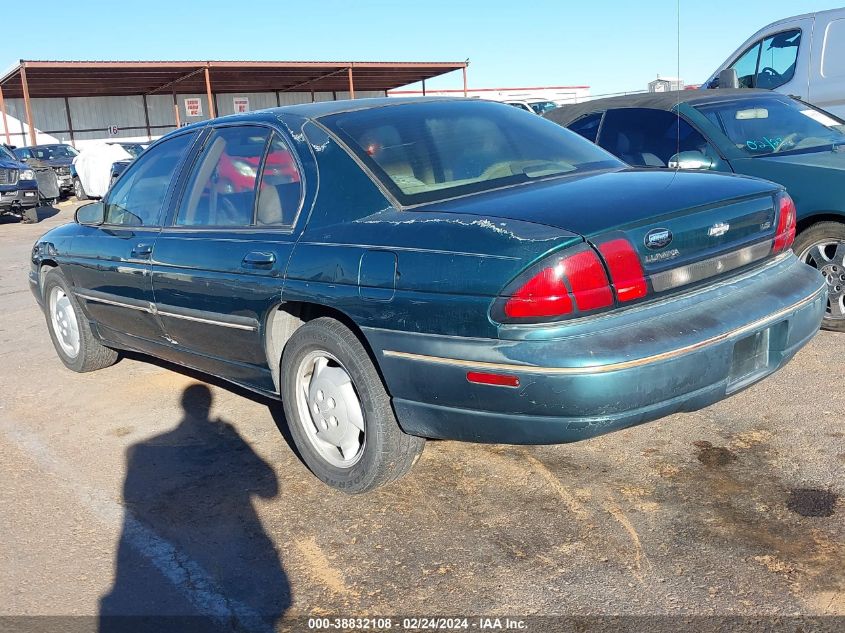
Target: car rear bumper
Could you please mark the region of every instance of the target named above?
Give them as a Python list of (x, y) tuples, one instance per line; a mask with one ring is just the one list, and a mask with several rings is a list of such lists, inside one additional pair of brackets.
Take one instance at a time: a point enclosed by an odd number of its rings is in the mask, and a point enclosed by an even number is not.
[[(580, 440), (680, 412), (697, 410), (745, 388), (780, 368), (817, 333), (826, 307), (826, 286), (817, 271), (801, 263), (790, 253), (756, 270), (705, 289), (601, 317), (552, 326), (501, 328), (503, 339), (475, 339), (364, 329), (377, 356), (402, 429), (414, 435), (472, 441), (523, 444), (561, 443)], [(517, 377), (519, 387), (480, 385), (466, 380), (469, 370)]]

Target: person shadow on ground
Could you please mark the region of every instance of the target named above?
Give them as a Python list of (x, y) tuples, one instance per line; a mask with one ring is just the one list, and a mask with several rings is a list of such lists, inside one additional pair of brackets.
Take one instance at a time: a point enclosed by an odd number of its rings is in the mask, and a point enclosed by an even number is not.
[(271, 631), (291, 604), (290, 586), (276, 547), (262, 526), (251, 500), (254, 495), (270, 499), (279, 494), (277, 477), (269, 465), (258, 456), (229, 422), (209, 417), (213, 397), (207, 385), (197, 384), (185, 388), (182, 398), (183, 417), (175, 429), (133, 445), (127, 451), (127, 466), (123, 497), (125, 507), (123, 527), (118, 547), (113, 588), (100, 601), (99, 632), (133, 632), (181, 633), (229, 631)]

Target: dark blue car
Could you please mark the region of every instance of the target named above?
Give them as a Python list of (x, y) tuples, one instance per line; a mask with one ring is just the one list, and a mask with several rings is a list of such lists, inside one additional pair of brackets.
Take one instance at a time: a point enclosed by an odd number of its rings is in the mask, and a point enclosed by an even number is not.
[(305, 462), (322, 481), (348, 492), (362, 492), (402, 476), (420, 456), (426, 438), (451, 438), (476, 442), (549, 443), (574, 441), (717, 402), (776, 371), (816, 333), (825, 310), (827, 290), (819, 272), (801, 264), (789, 249), (795, 234), (795, 207), (781, 187), (760, 180), (708, 173), (675, 174), (631, 169), (608, 153), (556, 124), (506, 105), (473, 100), (385, 99), (303, 105), (227, 117), (178, 130), (152, 145), (118, 179), (104, 200), (78, 209), (76, 222), (50, 231), (34, 244), (30, 280), (60, 359), (73, 371), (89, 371), (113, 364), (123, 349), (140, 351), (204, 371), (282, 401), (290, 430)]
[(6, 146), (0, 145), (0, 215), (7, 215), (16, 217), (21, 220), (32, 221), (36, 219), (32, 211), (39, 203), (38, 185), (35, 172), (24, 163), (19, 160)]

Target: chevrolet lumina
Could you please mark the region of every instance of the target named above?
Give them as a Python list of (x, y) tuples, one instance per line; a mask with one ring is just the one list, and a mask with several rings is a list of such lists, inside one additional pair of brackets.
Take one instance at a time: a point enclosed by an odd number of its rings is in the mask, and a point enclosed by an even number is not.
[(307, 104), (226, 117), (182, 128), (151, 145), (120, 177), (102, 201), (79, 208), (74, 222), (46, 233), (32, 248), (30, 280), (60, 360), (80, 373), (112, 365), (121, 350), (134, 350), (194, 368), (280, 400), (294, 441), (306, 465), (325, 483), (354, 494), (398, 479), (418, 460), (427, 437), (520, 444), (570, 442), (709, 405), (758, 381), (784, 365), (817, 331), (826, 306), (826, 286), (819, 272), (800, 263), (790, 250), (795, 230), (795, 207), (782, 188), (767, 181), (708, 173), (677, 173), (634, 170), (581, 137), (549, 121), (504, 104), (462, 99), (381, 99)]

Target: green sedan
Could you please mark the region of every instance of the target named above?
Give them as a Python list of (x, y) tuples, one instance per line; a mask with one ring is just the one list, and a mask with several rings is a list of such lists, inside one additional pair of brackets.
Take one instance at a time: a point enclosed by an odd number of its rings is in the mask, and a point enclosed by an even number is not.
[(763, 178), (784, 185), (795, 202), (798, 216), (798, 234), (793, 249), (802, 260), (820, 270), (828, 283), (829, 301), (823, 328), (845, 332), (845, 123), (832, 115), (791, 97), (763, 90), (721, 90), (639, 94), (596, 100), (555, 109), (544, 116), (591, 140), (635, 167), (721, 171)]

